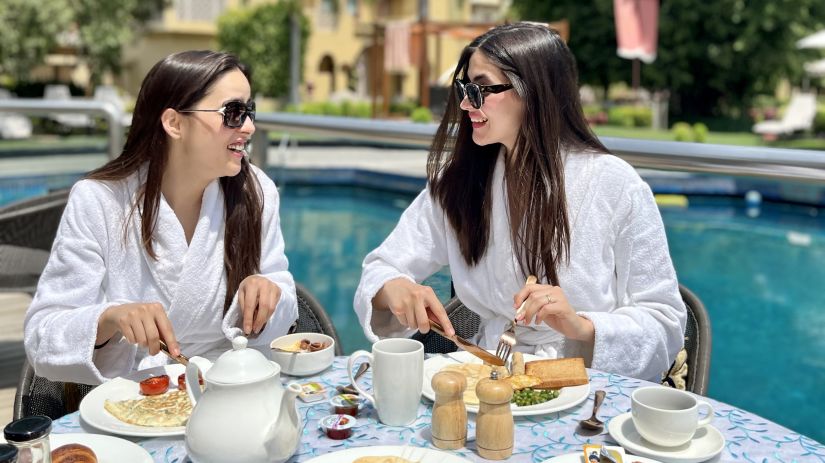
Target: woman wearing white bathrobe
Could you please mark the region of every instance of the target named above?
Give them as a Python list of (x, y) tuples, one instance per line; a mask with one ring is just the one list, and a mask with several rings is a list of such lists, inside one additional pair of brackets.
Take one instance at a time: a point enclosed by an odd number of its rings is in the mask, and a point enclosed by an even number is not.
[[(650, 380), (659, 379), (682, 347), (686, 313), (668, 251), (663, 225), (650, 189), (627, 163), (610, 154), (588, 127), (579, 100), (574, 57), (557, 33), (539, 25), (521, 23), (493, 28), (466, 47), (456, 67), (456, 83), (430, 150), (427, 187), (404, 212), (397, 226), (381, 246), (366, 256), (354, 305), (368, 339), (410, 335), (416, 330), (429, 331), (428, 311), (440, 321), (450, 335), (454, 332), (443, 308), (431, 289), (418, 283), (444, 266), (449, 266), (457, 296), (482, 318), (476, 342), (492, 350), (522, 301), (526, 301), (516, 329), (517, 350), (552, 357), (582, 356), (591, 367)], [(525, 285), (526, 275), (538, 275), (539, 284)]]
[(46, 267), (25, 320), (25, 345), (28, 358), (38, 375), (54, 380), (93, 384), (137, 370), (168, 363), (167, 357), (159, 353), (159, 340), (165, 341), (173, 353), (213, 357), (230, 348), (230, 339), (242, 333), (250, 337), (250, 346), (266, 347), (273, 338), (285, 334), (298, 315), (294, 282), (289, 272), (279, 220), (279, 197), (273, 181), (246, 160), (245, 146), (254, 131), (254, 107), (247, 70), (233, 55), (208, 51), (190, 51), (170, 55), (150, 69), (140, 89), (129, 134), (121, 156), (93, 172), (73, 187)]

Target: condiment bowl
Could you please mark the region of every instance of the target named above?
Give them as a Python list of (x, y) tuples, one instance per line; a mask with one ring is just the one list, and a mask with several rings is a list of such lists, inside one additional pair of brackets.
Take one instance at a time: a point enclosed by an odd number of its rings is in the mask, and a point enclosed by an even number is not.
[[(335, 342), (332, 337), (319, 333), (306, 332), (286, 335), (275, 339), (271, 343), (271, 359), (279, 365), (283, 373), (294, 376), (308, 376), (316, 374), (328, 368), (333, 362), (334, 358)], [(304, 339), (312, 343), (326, 343), (326, 348), (312, 352), (292, 352), (287, 350)]]

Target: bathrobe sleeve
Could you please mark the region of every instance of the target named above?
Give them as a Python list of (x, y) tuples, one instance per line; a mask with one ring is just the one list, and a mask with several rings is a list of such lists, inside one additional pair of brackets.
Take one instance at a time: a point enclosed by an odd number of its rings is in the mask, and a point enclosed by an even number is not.
[(386, 310), (372, 311), (372, 299), (388, 280), (403, 278), (419, 283), (437, 271), (448, 263), (445, 218), (442, 210), (432, 199), (429, 190), (425, 188), (404, 212), (395, 228), (382, 244), (366, 256), (363, 262), (362, 276), (354, 298), (354, 307), (366, 336), (373, 343), (381, 337), (407, 337), (414, 332), (400, 324), (391, 312)]
[[(249, 346), (263, 346), (267, 348), (272, 340), (280, 336), (285, 335), (298, 316), (297, 300), (294, 279), (288, 268), (288, 260), (285, 254), (285, 245), (280, 224), (280, 199), (276, 186), (268, 176), (255, 166), (251, 166), (252, 171), (256, 174), (261, 187), (263, 199), (261, 270), (260, 274), (279, 286), (281, 295), (274, 312), (262, 331), (257, 335), (249, 336)], [(223, 323), (223, 330), (229, 340), (243, 333), (241, 327), (242, 315), (238, 305), (237, 291)]]
[(591, 320), (595, 328), (595, 342), (591, 367), (602, 370), (654, 381), (659, 381), (683, 345), (687, 313), (679, 292), (675, 271), (670, 258), (664, 226), (652, 193), (648, 185), (639, 179), (627, 186), (614, 218), (617, 291), (617, 307), (609, 312), (582, 311), (578, 314)]
[(48, 262), (41, 276), (35, 296), (24, 320), (24, 343), (28, 359), (38, 375), (49, 379), (87, 384), (99, 384), (109, 378), (125, 374), (133, 368), (137, 347), (115, 337), (102, 349), (94, 351), (99, 316), (109, 307), (135, 301), (107, 300), (102, 289), (107, 267), (106, 256), (110, 240), (122, 239), (122, 235), (110, 236), (110, 231), (121, 228), (107, 225), (121, 209), (109, 187), (99, 182), (82, 180), (73, 187), (60, 223)]

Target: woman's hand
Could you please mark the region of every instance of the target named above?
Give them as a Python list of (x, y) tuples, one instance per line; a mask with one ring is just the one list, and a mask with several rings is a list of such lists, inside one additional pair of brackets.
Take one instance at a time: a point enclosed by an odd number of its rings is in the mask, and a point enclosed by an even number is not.
[(154, 355), (160, 352), (160, 339), (166, 343), (172, 355), (180, 355), (180, 350), (172, 326), (163, 306), (159, 303), (151, 303), (140, 302), (119, 305), (110, 307), (103, 312), (99, 319), (95, 344), (99, 345), (105, 343), (119, 331), (129, 342), (148, 349), (150, 354)]
[(281, 290), (279, 286), (270, 280), (260, 275), (250, 275), (241, 282), (238, 289), (238, 300), (239, 308), (242, 312), (242, 329), (247, 336), (253, 332), (258, 335), (274, 312), (281, 296)]
[(524, 286), (514, 297), (514, 308), (518, 308), (524, 300), (525, 304), (522, 313), (516, 317), (516, 321), (522, 321), (529, 325), (535, 316), (535, 324), (543, 322), (568, 338), (575, 340), (593, 343), (595, 338), (594, 326), (591, 321), (578, 315), (570, 305), (562, 289), (558, 286), (535, 284)]
[(390, 310), (402, 325), (409, 328), (416, 329), (422, 333), (428, 333), (430, 326), (428, 312), (432, 313), (434, 317), (441, 325), (448, 336), (453, 336), (455, 332), (449, 319), (444, 309), (431, 287), (420, 285), (403, 278), (398, 278), (386, 282), (373, 299), (373, 308), (377, 310)]

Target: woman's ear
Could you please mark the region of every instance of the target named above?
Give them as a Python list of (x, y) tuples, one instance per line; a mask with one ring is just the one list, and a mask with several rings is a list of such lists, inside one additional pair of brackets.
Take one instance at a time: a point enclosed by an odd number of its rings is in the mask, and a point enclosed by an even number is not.
[(174, 139), (177, 139), (181, 138), (181, 128), (182, 116), (178, 112), (171, 108), (167, 108), (162, 112), (161, 118), (162, 126), (167, 134)]

